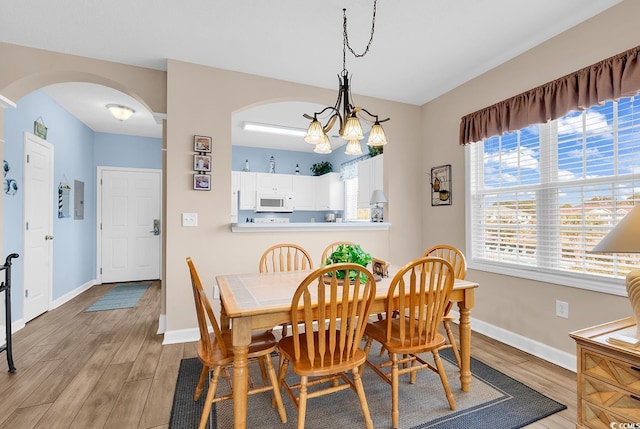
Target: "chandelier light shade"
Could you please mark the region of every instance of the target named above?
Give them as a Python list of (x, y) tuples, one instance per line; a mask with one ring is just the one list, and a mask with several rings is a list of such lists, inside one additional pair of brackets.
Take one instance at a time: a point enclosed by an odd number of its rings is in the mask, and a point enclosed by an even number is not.
[(323, 133), (323, 140), (321, 143), (317, 144), (314, 150), (315, 153), (324, 154), (328, 154), (332, 152), (332, 149), (330, 141), (327, 135)]
[(367, 143), (370, 146), (375, 146), (373, 147), (385, 145), (387, 143), (385, 134), (383, 128), (377, 121), (372, 127), (370, 131), (369, 136)]
[[(640, 206), (635, 206), (590, 252), (601, 253), (640, 253)], [(640, 328), (637, 327), (640, 322), (640, 269), (636, 269), (629, 272), (626, 277), (626, 288), (633, 312), (633, 316), (636, 323), (636, 332), (630, 336), (620, 335), (615, 335), (615, 340), (634, 346), (640, 344)]]
[(351, 140), (349, 140), (346, 146), (345, 153), (345, 154), (350, 155), (360, 155), (362, 154), (362, 150), (361, 145), (359, 140), (355, 139)]
[(314, 119), (311, 123), (304, 138), (305, 141), (310, 144), (315, 144), (315, 145), (324, 143), (324, 139), (325, 133), (321, 124), (318, 120)]
[(135, 110), (129, 107), (123, 105), (115, 104), (107, 104), (106, 107), (117, 120), (123, 121), (128, 120), (135, 112)]
[[(351, 103), (352, 98), (348, 72), (346, 68), (346, 54), (347, 48), (355, 57), (363, 57), (369, 51), (374, 35), (377, 0), (374, 0), (371, 36), (365, 50), (362, 54), (356, 54), (349, 44), (347, 28), (347, 22), (346, 9), (343, 9), (343, 68), (341, 73), (338, 77), (339, 81), (339, 90), (337, 100), (333, 106), (328, 106), (319, 111), (312, 114), (303, 114), (303, 116), (311, 121), (304, 139), (308, 144), (323, 145), (327, 144), (320, 137), (326, 135), (337, 122), (339, 126), (338, 134), (348, 142), (345, 154), (358, 155), (363, 153), (359, 143), (364, 137), (361, 120), (372, 124), (368, 144), (372, 146), (380, 146), (387, 143), (384, 131), (380, 124), (391, 118), (379, 119), (378, 115), (373, 114), (362, 107), (358, 107)], [(353, 141), (357, 142), (358, 150), (356, 146)]]

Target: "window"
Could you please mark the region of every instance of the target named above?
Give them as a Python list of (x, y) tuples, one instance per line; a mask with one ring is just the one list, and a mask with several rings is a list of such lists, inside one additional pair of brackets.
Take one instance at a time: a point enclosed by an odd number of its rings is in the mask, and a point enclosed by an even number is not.
[(571, 112), (563, 117), (545, 124), (535, 125), (467, 146), (468, 214), (467, 250), (470, 267), (517, 276), (624, 295), (624, 276), (631, 270), (640, 267), (640, 255), (596, 254), (589, 252), (639, 200), (640, 170), (640, 96), (608, 102), (581, 112)]
[(371, 209), (358, 207), (358, 191), (359, 187), (358, 182), (358, 169), (357, 162), (350, 162), (342, 165), (342, 176), (344, 181), (345, 197), (344, 221), (370, 221), (371, 215)]

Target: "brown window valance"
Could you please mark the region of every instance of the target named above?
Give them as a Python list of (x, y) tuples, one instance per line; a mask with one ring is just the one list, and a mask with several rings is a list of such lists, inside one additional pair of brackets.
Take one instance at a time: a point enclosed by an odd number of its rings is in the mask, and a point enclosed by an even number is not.
[(481, 141), (492, 136), (524, 128), (531, 124), (542, 123), (559, 118), (573, 110), (583, 110), (591, 106), (622, 97), (635, 95), (640, 89), (640, 62), (638, 57), (640, 46), (631, 49), (555, 80), (465, 116), (461, 118), (460, 133), (460, 145)]

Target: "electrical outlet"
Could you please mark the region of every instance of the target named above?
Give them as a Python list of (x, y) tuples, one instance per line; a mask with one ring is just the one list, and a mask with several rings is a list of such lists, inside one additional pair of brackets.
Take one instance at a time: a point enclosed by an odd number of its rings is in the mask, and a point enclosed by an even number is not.
[(567, 302), (556, 300), (556, 316), (568, 319), (569, 317), (569, 306), (568, 302)]
[(198, 224), (198, 214), (196, 213), (182, 213), (182, 226), (185, 227), (196, 227)]

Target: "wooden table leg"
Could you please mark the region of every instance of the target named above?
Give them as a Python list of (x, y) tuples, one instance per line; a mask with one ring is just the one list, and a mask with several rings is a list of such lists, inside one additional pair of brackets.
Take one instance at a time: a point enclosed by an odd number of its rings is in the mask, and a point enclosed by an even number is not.
[(230, 329), (230, 321), (227, 315), (226, 310), (224, 303), (221, 298), (220, 303), (221, 310), (220, 313), (220, 328), (223, 333), (227, 333)]
[(459, 312), (459, 336), (461, 361), (460, 370), (460, 375), (461, 387), (463, 391), (468, 392), (470, 388), (471, 377), (470, 364), (471, 333), (470, 324), (470, 309), (466, 300), (458, 302)]
[(248, 390), (248, 361), (247, 357), (251, 336), (251, 322), (249, 318), (237, 318), (233, 320), (232, 331), (232, 341), (234, 354), (233, 371), (233, 403), (234, 429), (245, 429), (246, 425)]

